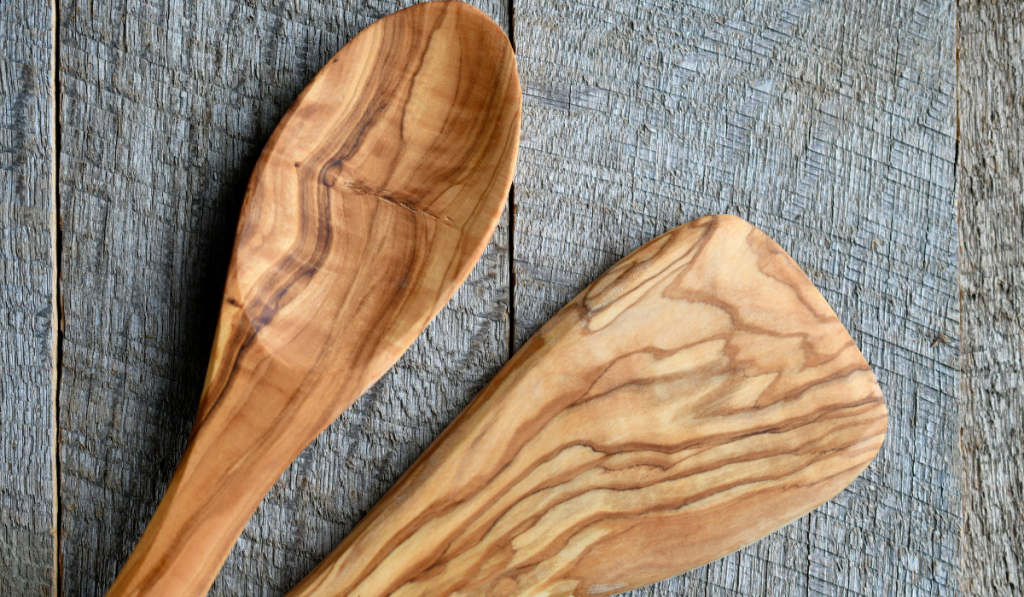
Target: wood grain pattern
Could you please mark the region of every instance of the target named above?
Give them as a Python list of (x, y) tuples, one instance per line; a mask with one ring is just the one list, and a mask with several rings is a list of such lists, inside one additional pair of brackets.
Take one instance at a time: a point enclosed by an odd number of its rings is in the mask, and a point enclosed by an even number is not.
[(510, 186), (518, 143), (520, 95), (511, 48), (501, 29), (478, 9), (454, 2), (422, 4), (399, 12), (368, 28), (337, 54), (304, 91), (271, 137), (253, 173), (242, 213), (206, 382), (189, 444), (161, 505), (108, 595), (205, 595), (239, 534), (265, 494), (298, 453), (393, 364), (455, 292), (481, 254), (498, 221)]
[(684, 225), (644, 245), (601, 276), (536, 333), (327, 560), (315, 569), (290, 596), (609, 595), (652, 583), (702, 565), (754, 541), (809, 512), (838, 493), (864, 469), (881, 447), (888, 416), (875, 376), (830, 307), (790, 257), (760, 231), (737, 217), (712, 216)]
[(1024, 129), (1024, 4), (1010, 0), (984, 1), (966, 0), (959, 3), (959, 123), (960, 145), (957, 182), (960, 210), (960, 267), (962, 334), (960, 409), (963, 493), (963, 593), (969, 596), (1024, 595), (1024, 413), (1024, 181), (1024, 145), (1021, 134)]

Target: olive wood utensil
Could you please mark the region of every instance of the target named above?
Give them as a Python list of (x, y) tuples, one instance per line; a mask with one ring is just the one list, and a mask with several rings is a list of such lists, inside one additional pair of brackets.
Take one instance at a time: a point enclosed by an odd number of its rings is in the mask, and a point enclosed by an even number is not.
[(492, 234), (508, 196), (518, 147), (521, 95), (512, 49), (503, 30), (480, 10), (458, 2), (437, 2), (404, 9), (369, 26), (334, 56), (299, 96), (269, 140), (252, 174), (241, 215), (206, 381), (189, 443), (162, 502), (108, 595), (204, 595), (258, 504), (293, 459), (397, 360), (465, 280)]
[(816, 508), (847, 486), (870, 463), (883, 441), (888, 416), (875, 375), (830, 307), (792, 259), (764, 233), (735, 216), (711, 216), (683, 225), (647, 243), (601, 276), (540, 329), (414, 464), (335, 551), (295, 588), (289, 596), (597, 596), (614, 594), (662, 580), (710, 562), (759, 539)]

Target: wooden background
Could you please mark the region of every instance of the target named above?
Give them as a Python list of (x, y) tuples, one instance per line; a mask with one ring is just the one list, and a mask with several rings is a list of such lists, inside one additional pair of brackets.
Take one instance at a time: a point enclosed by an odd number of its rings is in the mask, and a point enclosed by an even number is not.
[[(482, 0), (476, 3), (507, 29), (517, 50), (524, 97), (522, 149), (509, 212), (468, 282), (394, 369), (304, 452), (261, 504), (210, 594), (280, 596), (326, 555), (520, 344), (564, 303), (620, 257), (661, 232), (705, 214), (727, 212), (749, 219), (787, 248), (834, 307), (878, 375), (890, 409), (889, 435), (879, 457), (851, 487), (822, 508), (741, 552), (633, 595), (1009, 595), (1024, 592), (1024, 481), (1022, 318), (1024, 303), (1024, 158), (1018, 146), (1024, 123), (1024, 8), (1014, 0), (713, 0)], [(251, 166), (280, 116), (322, 64), (361, 29), (405, 3), (366, 0), (0, 0), (0, 407), (0, 595), (103, 596), (155, 508), (184, 446), (201, 388), (237, 215)]]

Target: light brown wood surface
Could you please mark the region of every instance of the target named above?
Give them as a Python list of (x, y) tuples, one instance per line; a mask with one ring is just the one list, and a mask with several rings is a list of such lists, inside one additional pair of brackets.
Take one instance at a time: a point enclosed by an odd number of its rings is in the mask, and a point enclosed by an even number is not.
[(672, 230), (627, 256), (581, 293), (535, 334), (459, 417), (454, 421), (334, 552), (293, 591), (290, 596), (611, 595), (673, 576), (728, 554), (802, 516), (837, 494), (865, 468), (882, 445), (888, 415), (875, 376), (837, 317), (793, 260), (759, 229), (733, 216), (709, 216)]
[(511, 47), (502, 29), (477, 8), (455, 2), (422, 4), (380, 20), (347, 44), (312, 81), (282, 120), (255, 166), (243, 207), (205, 387), (189, 443), (164, 499), (108, 595), (205, 595), (243, 527), (266, 493), (295, 456), (399, 358), (468, 275), (494, 230), (509, 192), (518, 144), (521, 95)]

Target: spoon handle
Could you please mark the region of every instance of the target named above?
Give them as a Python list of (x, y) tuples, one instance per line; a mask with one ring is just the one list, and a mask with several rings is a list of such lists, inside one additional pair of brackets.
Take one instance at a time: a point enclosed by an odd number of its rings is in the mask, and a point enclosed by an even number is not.
[(211, 405), (206, 394), (191, 438), (164, 497), (136, 547), (108, 593), (109, 597), (136, 595), (159, 596), (182, 596), (205, 595), (246, 524), (264, 497), (285, 469), (315, 436), (341, 413), (365, 388), (354, 386), (340, 390), (332, 403), (324, 404), (293, 400), (272, 383), (274, 372), (270, 371), (252, 378), (249, 372), (239, 372)]

